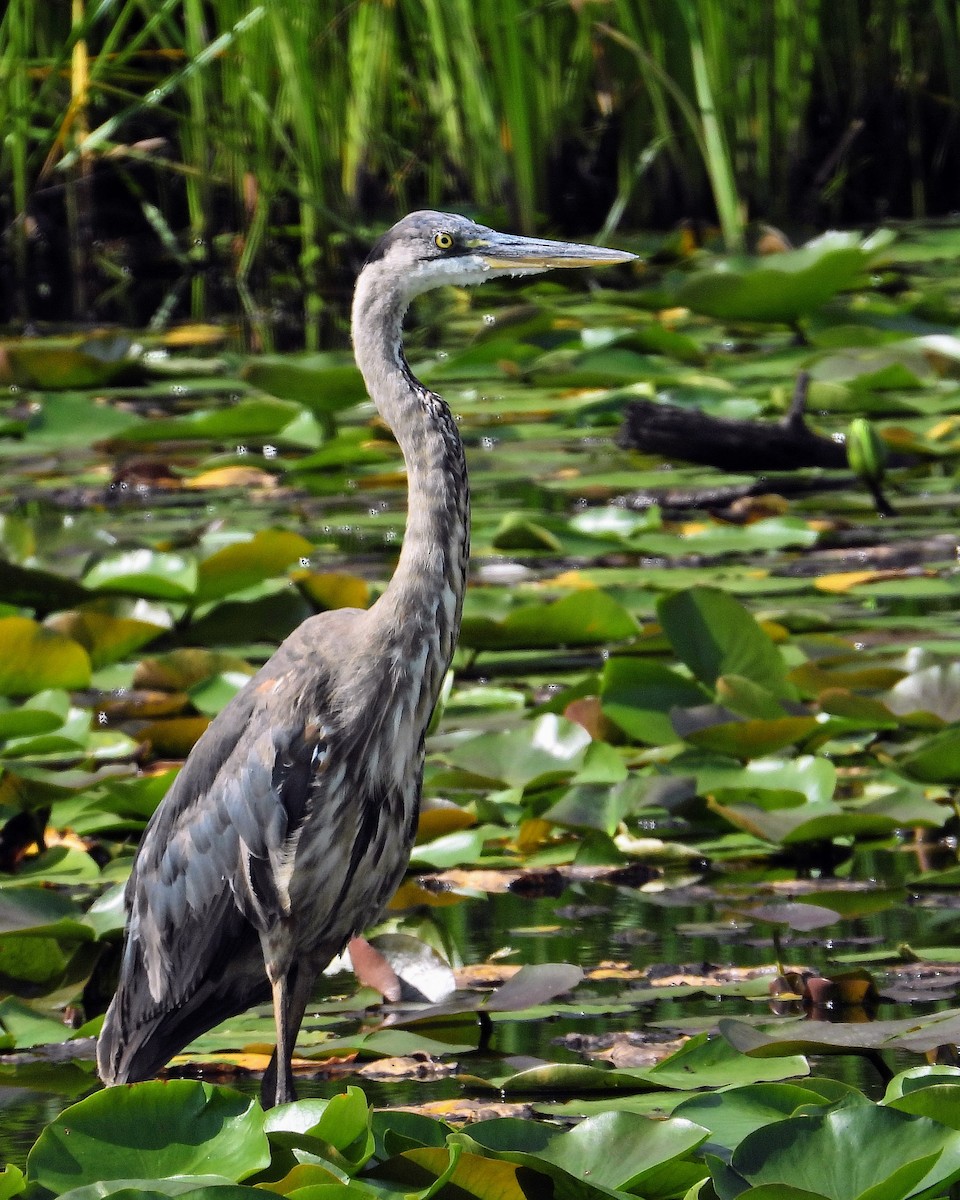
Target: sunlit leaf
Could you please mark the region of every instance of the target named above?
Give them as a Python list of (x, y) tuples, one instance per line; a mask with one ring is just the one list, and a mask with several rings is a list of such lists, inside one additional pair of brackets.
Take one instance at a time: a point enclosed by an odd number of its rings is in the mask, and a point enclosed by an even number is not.
[(741, 604), (726, 593), (712, 588), (692, 588), (664, 598), (658, 604), (659, 619), (677, 654), (699, 680), (712, 689), (721, 675), (738, 675), (759, 685), (777, 697), (791, 697), (792, 691), (786, 677), (786, 666), (779, 651), (767, 634)]
[(264, 396), (242, 398), (232, 405), (196, 411), (185, 416), (146, 420), (125, 429), (122, 435), (125, 441), (139, 442), (173, 441), (199, 438), (241, 444), (246, 440), (258, 442), (268, 439), (312, 448), (320, 445), (323, 435), (315, 420), (300, 404)]
[(28, 1157), (28, 1180), (56, 1192), (107, 1179), (156, 1178), (200, 1172), (219, 1174), (237, 1182), (268, 1164), (270, 1157), (262, 1110), (254, 1101), (223, 1088), (188, 1080), (169, 1080), (100, 1091), (64, 1111), (57, 1120), (46, 1127)]
[(306, 539), (297, 534), (281, 530), (267, 529), (258, 532), (247, 540), (234, 542), (201, 560), (197, 569), (196, 598), (198, 602), (221, 598), (249, 587), (265, 579), (284, 573), (293, 564), (310, 556), (314, 547)]
[(549, 604), (525, 606), (514, 610), (501, 621), (475, 617), (464, 618), (461, 634), (461, 643), (475, 650), (577, 646), (625, 640), (636, 635), (638, 628), (632, 617), (607, 594), (595, 588), (573, 593)]
[(909, 674), (894, 685), (885, 698), (887, 706), (892, 712), (902, 715), (918, 712), (932, 713), (948, 723), (960, 721), (960, 663), (934, 665)]
[(197, 589), (198, 569), (195, 560), (178, 553), (141, 549), (134, 549), (104, 558), (93, 565), (84, 577), (84, 585), (93, 591), (114, 592), (156, 599), (183, 600), (191, 598)]
[(452, 765), (483, 778), (498, 781), (513, 787), (525, 787), (536, 781), (574, 773), (582, 763), (591, 738), (582, 727), (552, 714), (547, 714), (514, 730), (498, 733), (481, 734), (448, 751), (444, 756)]
[[(960, 1174), (960, 1135), (931, 1120), (916, 1118), (880, 1106), (856, 1105), (824, 1113), (794, 1117), (749, 1133), (733, 1153), (730, 1166), (754, 1186), (783, 1184), (818, 1191), (832, 1197), (857, 1197), (870, 1194), (892, 1198), (909, 1196), (918, 1190), (920, 1183), (946, 1185)], [(864, 1145), (872, 1147), (869, 1154), (861, 1153)]]
[(28, 695), (48, 689), (74, 689), (86, 687), (90, 680), (91, 668), (89, 656), (80, 644), (58, 632), (48, 629), (25, 617), (11, 616), (0, 619), (0, 696)]
[(894, 235), (883, 232), (862, 243), (857, 235), (833, 231), (822, 235), (799, 250), (755, 259), (718, 259), (707, 268), (691, 275), (674, 289), (676, 302), (704, 314), (724, 320), (746, 320), (791, 323), (821, 305), (838, 291), (851, 285), (875, 255), (892, 241)]

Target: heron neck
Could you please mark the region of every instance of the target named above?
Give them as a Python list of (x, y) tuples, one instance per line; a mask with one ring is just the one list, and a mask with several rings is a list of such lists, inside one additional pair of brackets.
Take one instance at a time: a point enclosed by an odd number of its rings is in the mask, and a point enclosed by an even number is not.
[(369, 393), (381, 415), (396, 437), (406, 463), (408, 486), (408, 510), (403, 542), (395, 574), (374, 608), (378, 629), (388, 641), (398, 641), (404, 656), (394, 661), (425, 662), (424, 682), (431, 710), (453, 653), (459, 629), (469, 550), (469, 491), (463, 447), (455, 421), (446, 403), (414, 378), (401, 351), (402, 321), (409, 300), (388, 286), (378, 286), (376, 273), (367, 268), (358, 281), (353, 308), (353, 334), (355, 355)]

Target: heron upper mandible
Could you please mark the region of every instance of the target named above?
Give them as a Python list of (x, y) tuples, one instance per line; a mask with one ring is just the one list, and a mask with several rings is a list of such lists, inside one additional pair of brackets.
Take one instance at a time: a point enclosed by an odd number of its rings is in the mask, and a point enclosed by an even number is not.
[(426, 731), (457, 641), (469, 554), (469, 494), (464, 449), (448, 404), (414, 377), (403, 354), (401, 321), (412, 298), (438, 285), (473, 285), (502, 275), (526, 275), (557, 267), (600, 266), (630, 260), (633, 254), (590, 246), (504, 235), (457, 215), (422, 210), (404, 217), (375, 244), (357, 280), (352, 311), (353, 351), (370, 395), (400, 445), (408, 472), (408, 513), (399, 561), (388, 587), (368, 610), (342, 609), (315, 615), (301, 624), (209, 725), (145, 830), (126, 890), (127, 925), (117, 992), (108, 1009), (97, 1047), (99, 1074), (108, 1085), (150, 1078), (192, 1039), (251, 1006), (272, 999), (277, 1044), (261, 1088), (265, 1107), (294, 1099), (291, 1054), (316, 977), (345, 944), (382, 914), (407, 865), (418, 821)]

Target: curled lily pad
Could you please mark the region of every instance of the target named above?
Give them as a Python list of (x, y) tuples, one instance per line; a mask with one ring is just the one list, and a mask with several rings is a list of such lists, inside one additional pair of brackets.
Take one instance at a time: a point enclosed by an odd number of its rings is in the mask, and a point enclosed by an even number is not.
[(893, 233), (882, 229), (864, 241), (855, 233), (827, 232), (798, 250), (767, 257), (719, 259), (706, 268), (695, 272), (676, 287), (674, 294), (676, 302), (697, 312), (726, 321), (793, 322), (822, 305), (836, 293), (848, 287), (893, 240)]

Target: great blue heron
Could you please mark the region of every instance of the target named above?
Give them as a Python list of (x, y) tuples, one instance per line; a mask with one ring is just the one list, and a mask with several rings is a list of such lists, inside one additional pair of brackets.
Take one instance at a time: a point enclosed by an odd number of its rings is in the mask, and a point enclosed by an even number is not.
[(295, 1098), (290, 1057), (316, 977), (343, 946), (381, 914), (406, 868), (417, 824), (426, 730), (458, 637), (469, 550), (469, 490), (462, 442), (447, 404), (413, 377), (402, 350), (402, 318), (412, 298), (442, 284), (477, 284), (497, 276), (624, 262), (635, 256), (619, 251), (504, 235), (459, 216), (427, 211), (407, 215), (375, 244), (357, 280), (352, 312), (354, 353), (371, 397), (400, 445), (408, 471), (408, 515), (399, 561), (390, 583), (370, 610), (336, 610), (306, 619), (211, 723), (146, 828), (126, 890), (127, 928), (117, 992), (107, 1012), (98, 1045), (99, 1074), (108, 1085), (149, 1078), (190, 1041), (224, 1019), (272, 997), (277, 1044), (261, 1090), (265, 1106)]

